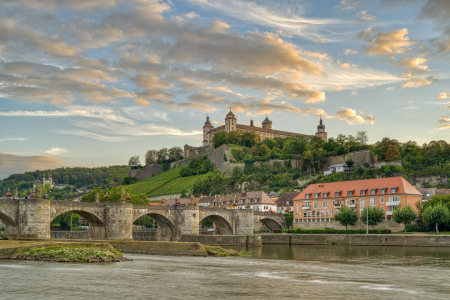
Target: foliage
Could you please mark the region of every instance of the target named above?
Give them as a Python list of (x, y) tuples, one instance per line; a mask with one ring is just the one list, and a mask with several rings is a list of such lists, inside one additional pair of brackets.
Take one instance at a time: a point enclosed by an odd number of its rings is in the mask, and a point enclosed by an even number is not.
[(350, 157), (350, 159), (346, 161), (347, 168), (348, 166), (351, 170), (354, 164), (354, 162)]
[[(113, 188), (103, 190), (99, 187), (95, 188), (89, 193), (83, 196), (81, 199), (82, 202), (95, 202), (95, 197), (98, 192), (100, 197), (99, 202), (104, 203), (108, 202), (111, 203), (116, 203), (120, 202), (121, 198), (120, 193), (123, 188), (126, 194), (130, 194), (129, 195), (131, 199), (126, 201), (128, 202), (126, 203), (140, 204), (140, 205), (144, 204), (148, 204), (149, 202), (146, 195), (142, 193), (138, 195), (133, 193), (128, 187), (124, 188), (122, 186), (118, 186)], [(107, 191), (110, 197), (109, 199), (104, 199)]]
[(154, 150), (148, 150), (145, 155), (145, 164), (148, 165), (157, 163), (158, 157), (158, 151)]
[(292, 226), (293, 218), (293, 213), (285, 213), (285, 216), (286, 224), (289, 228), (290, 227)]
[(224, 152), (223, 157), (223, 161), (227, 161), (227, 156)]
[(252, 152), (251, 152), (253, 156), (258, 157), (267, 157), (270, 155), (271, 151), (269, 147), (265, 144), (261, 144), (253, 148)]
[(383, 221), (384, 213), (385, 212), (380, 209), (382, 208), (374, 207), (365, 207), (361, 214), (361, 220), (362, 220), (364, 224), (372, 226), (372, 227), (375, 226)]
[(142, 180), (134, 184), (127, 186), (133, 193), (138, 194), (143, 193), (147, 195), (153, 191), (166, 184), (170, 181), (176, 178), (180, 177), (181, 168), (178, 168), (171, 170), (144, 180)]
[(72, 228), (76, 227), (80, 217), (77, 213), (68, 212), (60, 215), (51, 221), (51, 226), (54, 226), (59, 225), (61, 230), (63, 230), (70, 229), (71, 225), (71, 219), (72, 221)]
[(197, 175), (202, 174), (204, 174), (213, 170), (214, 166), (214, 164), (210, 161), (209, 157), (205, 155), (205, 156), (201, 157), (197, 159), (193, 159), (187, 166), (182, 167), (180, 172), (180, 176), (184, 177)]
[(392, 218), (396, 223), (400, 223), (404, 224), (404, 229), (406, 234), (407, 225), (416, 220), (417, 216), (416, 212), (415, 211), (410, 205), (405, 205), (407, 206), (402, 207), (399, 209), (394, 210), (392, 217)]
[(213, 226), (213, 222), (212, 220), (208, 218), (205, 218), (201, 220), (199, 224), (203, 227), (206, 228), (212, 228)]
[(242, 161), (245, 157), (247, 155), (247, 151), (246, 149), (238, 148), (232, 148), (230, 149), (231, 153), (236, 161)]
[[(186, 177), (179, 177), (171, 180), (147, 193), (148, 196), (150, 197), (162, 195), (167, 195), (181, 193), (183, 189), (187, 191), (189, 190), (193, 190), (194, 185), (197, 180), (205, 178), (208, 174), (203, 174), (199, 175)], [(208, 173), (209, 174), (212, 172)]]
[[(325, 229), (317, 229), (305, 230), (298, 228), (297, 229), (293, 229), (285, 231), (288, 233), (292, 233), (311, 234), (365, 234), (367, 230), (340, 230), (327, 228)], [(376, 234), (390, 234), (392, 230), (385, 230), (381, 229), (377, 230), (376, 229), (374, 230), (370, 230), (369, 233)]]
[(141, 165), (140, 161), (139, 156), (133, 156), (129, 159), (128, 166), (132, 167), (135, 166), (139, 166)]
[(216, 132), (214, 136), (212, 141), (215, 148), (217, 148), (225, 144), (228, 144), (229, 140), (229, 137), (227, 132), (223, 130), (219, 130), (221, 131)]
[(422, 219), (424, 223), (425, 224), (429, 226), (435, 224), (436, 226), (436, 232), (439, 233), (438, 224), (447, 223), (449, 222), (450, 218), (450, 213), (448, 207), (443, 205), (444, 204), (434, 204), (436, 205), (426, 207), (423, 211), (422, 214)]
[(341, 225), (346, 227), (346, 231), (348, 225), (355, 225), (357, 220), (358, 220), (357, 214), (353, 209), (346, 207), (342, 207), (339, 212), (337, 212), (334, 216), (334, 220), (339, 222)]
[(123, 184), (127, 185), (132, 184), (136, 182), (136, 178), (131, 176), (125, 176), (122, 181)]
[(385, 157), (385, 161), (391, 161), (396, 159), (400, 159), (401, 157), (401, 155), (397, 145), (389, 145), (387, 148), (386, 154)]

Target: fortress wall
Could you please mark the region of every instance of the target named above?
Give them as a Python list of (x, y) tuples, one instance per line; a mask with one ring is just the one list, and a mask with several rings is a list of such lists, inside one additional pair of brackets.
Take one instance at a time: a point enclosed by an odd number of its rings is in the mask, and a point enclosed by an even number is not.
[(342, 164), (344, 163), (351, 158), (354, 162), (353, 168), (355, 169), (367, 163), (370, 165), (373, 165), (373, 160), (369, 149), (365, 149), (359, 151), (351, 152), (345, 155), (341, 155), (328, 157), (326, 159), (326, 163), (321, 166), (321, 170), (323, 171), (329, 168), (329, 166), (337, 164)]

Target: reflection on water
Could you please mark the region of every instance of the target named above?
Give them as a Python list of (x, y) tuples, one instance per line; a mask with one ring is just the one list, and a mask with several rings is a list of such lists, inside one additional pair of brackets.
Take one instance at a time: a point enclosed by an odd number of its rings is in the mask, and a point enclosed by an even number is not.
[[(127, 254), (133, 261), (108, 264), (70, 264), (0, 260), (0, 299), (206, 299), (282, 299), (286, 298), (347, 299), (450, 299), (450, 283), (449, 279), (450, 253), (449, 248), (356, 247), (342, 246), (302, 246), (264, 245), (264, 247), (249, 249), (255, 251), (254, 257), (180, 257)], [(246, 248), (232, 247), (238, 251)]]

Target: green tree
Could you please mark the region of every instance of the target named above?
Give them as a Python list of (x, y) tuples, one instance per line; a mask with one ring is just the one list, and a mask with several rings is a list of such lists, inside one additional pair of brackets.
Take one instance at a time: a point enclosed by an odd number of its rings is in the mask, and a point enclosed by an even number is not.
[(400, 224), (404, 224), (404, 232), (406, 233), (407, 231), (406, 226), (417, 219), (417, 215), (415, 211), (410, 205), (405, 205), (407, 206), (402, 207), (399, 209), (394, 210), (392, 217), (395, 222)]
[(252, 151), (252, 155), (256, 157), (267, 157), (269, 156), (271, 152), (269, 147), (265, 144), (260, 144), (260, 145), (255, 147)]
[(157, 163), (158, 157), (158, 151), (154, 150), (148, 150), (145, 155), (145, 164), (148, 165)]
[(351, 169), (353, 167), (354, 163), (354, 162), (350, 157), (350, 159), (346, 161), (346, 165)]
[(401, 155), (399, 149), (397, 145), (388, 145), (387, 148), (384, 160), (387, 161), (391, 161), (396, 159), (400, 159), (401, 157)]
[(133, 156), (129, 159), (128, 166), (132, 167), (133, 166), (139, 166), (141, 165), (140, 161), (139, 156)]
[(273, 148), (277, 146), (277, 142), (273, 139), (271, 138), (265, 138), (262, 143), (266, 145), (272, 150)]
[(216, 132), (213, 138), (213, 144), (215, 147), (216, 148), (221, 146), (225, 144), (228, 144), (229, 140), (228, 139), (228, 134), (226, 131), (222, 130)]
[(435, 224), (436, 228), (436, 233), (439, 233), (438, 225), (443, 223), (447, 223), (449, 221), (450, 217), (450, 213), (448, 208), (442, 204), (437, 204), (435, 205), (426, 207), (422, 213), (422, 219), (424, 223), (428, 226)]
[(233, 156), (234, 156), (237, 161), (240, 161), (244, 159), (245, 157), (245, 153), (243, 149), (236, 149), (234, 152)]
[(200, 225), (204, 227), (205, 228), (212, 228), (213, 226), (213, 221), (210, 219), (206, 217), (207, 218), (205, 218), (200, 221)]
[(368, 141), (367, 131), (357, 131), (357, 135), (356, 138), (357, 142), (358, 142), (362, 145), (366, 145)]
[(385, 212), (380, 209), (382, 208), (374, 207), (365, 207), (361, 214), (361, 219), (364, 223), (364, 224), (372, 226), (372, 228), (378, 224), (379, 223), (383, 221), (384, 213)]
[(167, 148), (163, 148), (159, 150), (157, 154), (158, 159), (158, 163), (163, 163), (167, 161), (168, 160), (169, 152)]
[(293, 213), (285, 213), (285, 218), (286, 224), (288, 227), (289, 229), (292, 225), (293, 219)]
[(236, 131), (231, 131), (228, 135), (228, 141), (230, 144), (234, 144), (239, 145), (240, 143), (240, 137)]
[(259, 141), (260, 140), (259, 135), (253, 132), (244, 132), (239, 135), (240, 139), (240, 145), (242, 145), (248, 147), (252, 147), (256, 145)]
[(339, 222), (341, 225), (346, 227), (346, 231), (348, 225), (355, 225), (358, 219), (357, 213), (352, 209), (347, 207), (342, 207), (340, 211), (334, 215), (334, 220)]
[(168, 150), (168, 157), (170, 161), (176, 161), (182, 158), (183, 156), (183, 149), (182, 151), (181, 147), (173, 147)]

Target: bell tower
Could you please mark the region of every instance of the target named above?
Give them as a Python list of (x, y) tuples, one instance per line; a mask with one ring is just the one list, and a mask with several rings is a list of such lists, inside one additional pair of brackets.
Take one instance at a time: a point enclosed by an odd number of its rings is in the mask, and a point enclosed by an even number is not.
[(231, 110), (231, 106), (229, 112), (226, 116), (225, 121), (225, 131), (229, 132), (228, 133), (232, 131), (236, 131), (236, 118), (234, 114)]
[(214, 128), (215, 127), (211, 124), (209, 116), (208, 115), (204, 126), (203, 127), (203, 146), (209, 146), (211, 139), (209, 132), (210, 130)]
[(325, 125), (323, 125), (323, 123), (321, 115), (320, 116), (320, 123), (317, 127), (317, 133), (315, 135), (321, 138), (326, 142), (327, 142), (327, 132), (325, 132)]

